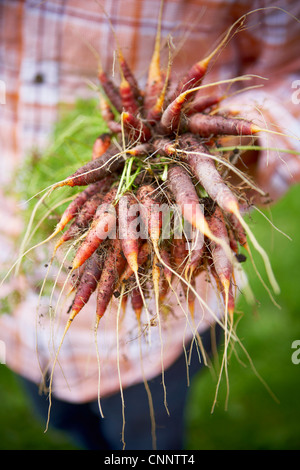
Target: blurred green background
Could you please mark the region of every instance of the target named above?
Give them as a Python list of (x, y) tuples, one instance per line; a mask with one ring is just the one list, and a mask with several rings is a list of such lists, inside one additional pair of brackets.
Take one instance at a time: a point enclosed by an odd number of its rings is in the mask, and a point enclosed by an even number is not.
[[(260, 242), (268, 251), (275, 275), (280, 285), (281, 293), (276, 299), (282, 309), (275, 307), (249, 265), (249, 274), (250, 282), (259, 304), (258, 312), (254, 316), (242, 297), (237, 307), (245, 313), (238, 326), (237, 332), (249, 354), (258, 372), (279, 400), (279, 404), (272, 398), (255, 374), (241, 348), (237, 347), (238, 359), (232, 355), (229, 367), (230, 391), (228, 409), (224, 410), (226, 391), (224, 380), (219, 398), (218, 405), (211, 415), (211, 410), (216, 382), (208, 371), (196, 378), (191, 388), (187, 417), (188, 434), (187, 448), (195, 449), (300, 449), (300, 364), (294, 364), (290, 358), (295, 350), (291, 347), (294, 340), (300, 340), (300, 278), (299, 274), (300, 254), (300, 235), (299, 231), (300, 213), (299, 205), (300, 195), (300, 186), (295, 186), (271, 210), (273, 223), (291, 237), (291, 241), (270, 227), (269, 223), (258, 213), (252, 214), (252, 229)], [(258, 256), (254, 256), (262, 274), (263, 269)]]
[[(291, 237), (292, 242), (275, 230), (263, 216), (257, 212), (251, 213), (251, 227), (261, 245), (267, 249), (277, 279), (281, 288), (281, 294), (275, 298), (282, 308), (276, 308), (253, 271), (250, 261), (246, 261), (251, 286), (257, 300), (257, 312), (253, 312), (242, 296), (237, 308), (245, 313), (237, 327), (238, 335), (249, 354), (257, 371), (278, 399), (279, 403), (270, 395), (251, 367), (247, 358), (240, 347), (236, 345), (236, 354), (232, 354), (229, 365), (230, 396), (227, 411), (225, 407), (226, 388), (224, 379), (221, 384), (217, 405), (211, 414), (216, 385), (216, 380), (208, 369), (196, 376), (191, 385), (186, 413), (186, 449), (286, 449), (300, 449), (300, 364), (293, 364), (291, 357), (293, 352), (292, 346), (293, 340), (300, 340), (300, 288), (299, 277), (300, 255), (299, 210), (300, 186), (293, 188), (266, 214), (278, 228)], [(33, 414), (30, 402), (15, 375), (4, 365), (0, 365), (0, 449), (12, 450), (33, 449), (76, 449), (75, 445), (64, 434), (51, 429), (44, 434), (45, 423)], [(58, 136), (73, 122), (76, 115), (68, 114), (63, 124), (58, 124), (54, 141), (56, 145), (49, 150), (48, 157), (53, 153), (60, 159), (63, 152), (66, 163), (63, 171), (68, 172), (67, 165), (74, 166), (74, 158), (85, 160), (85, 152), (90, 152), (90, 142), (100, 133), (98, 112), (94, 104), (90, 107), (80, 102), (78, 111), (83, 118), (71, 131), (64, 134), (64, 139), (58, 142)], [(46, 186), (45, 177), (58, 178), (53, 172), (57, 164), (53, 162), (31, 158), (26, 164), (30, 171), (23, 173), (19, 191), (27, 187), (29, 177), (31, 196), (40, 186), (40, 177), (35, 182), (31, 176), (38, 173), (44, 182), (42, 187)], [(264, 269), (260, 257), (254, 253), (257, 265), (263, 275)], [(52, 174), (48, 169), (52, 163)], [(90, 122), (83, 117), (88, 115)]]

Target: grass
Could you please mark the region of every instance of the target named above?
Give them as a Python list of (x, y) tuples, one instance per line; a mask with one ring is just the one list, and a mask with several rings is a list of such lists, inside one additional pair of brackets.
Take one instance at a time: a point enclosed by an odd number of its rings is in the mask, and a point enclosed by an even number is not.
[[(251, 285), (260, 304), (256, 315), (252, 314), (244, 299), (240, 298), (239, 307), (245, 314), (239, 324), (237, 331), (251, 357), (259, 374), (266, 382), (278, 399), (278, 404), (269, 394), (254, 373), (241, 349), (237, 348), (239, 361), (233, 354), (229, 366), (230, 392), (228, 410), (224, 410), (226, 388), (223, 382), (220, 392), (218, 405), (212, 414), (211, 410), (216, 384), (208, 370), (196, 377), (190, 391), (187, 413), (187, 448), (192, 449), (284, 449), (300, 449), (300, 407), (299, 402), (300, 380), (300, 365), (294, 364), (291, 359), (293, 350), (291, 346), (293, 341), (300, 338), (299, 301), (299, 267), (300, 259), (299, 208), (300, 186), (291, 188), (287, 195), (272, 208), (273, 223), (292, 238), (292, 242), (270, 228), (265, 220), (257, 213), (252, 215), (255, 226), (255, 233), (264, 247), (268, 247), (273, 268), (282, 292), (276, 299), (281, 306), (281, 311), (274, 306), (253, 272), (249, 268)], [(259, 265), (259, 257), (255, 257)], [(246, 366), (241, 365), (240, 359)]]
[[(258, 212), (253, 212), (251, 226), (261, 245), (267, 249), (277, 279), (281, 287), (281, 293), (276, 299), (281, 306), (279, 311), (272, 303), (247, 260), (249, 277), (252, 289), (259, 302), (256, 314), (254, 314), (241, 295), (238, 308), (245, 313), (238, 326), (237, 332), (250, 355), (258, 372), (279, 399), (279, 404), (269, 394), (251, 368), (240, 348), (236, 348), (237, 356), (232, 355), (229, 366), (230, 392), (228, 410), (224, 410), (226, 388), (223, 380), (221, 385), (218, 403), (212, 415), (211, 411), (216, 383), (208, 369), (195, 377), (190, 390), (186, 416), (187, 426), (186, 449), (300, 449), (300, 408), (299, 401), (300, 379), (300, 366), (292, 363), (292, 342), (300, 337), (299, 306), (300, 302), (299, 277), (300, 255), (299, 210), (300, 186), (292, 188), (271, 210), (273, 223), (290, 236), (292, 241), (275, 231)], [(94, 102), (89, 104), (79, 102), (76, 109), (66, 115), (56, 128), (54, 142), (42, 159), (31, 156), (26, 163), (27, 171), (23, 172), (18, 188), (23, 198), (27, 198), (54, 180), (63, 179), (78, 163), (89, 159), (91, 146), (95, 137), (106, 129), (99, 124), (99, 113)], [(5, 365), (0, 365), (0, 449), (74, 449), (74, 445), (64, 434), (51, 430), (44, 434), (45, 424), (32, 414), (31, 405), (15, 375)], [(265, 273), (259, 256), (254, 255), (260, 272)], [(40, 228), (47, 233), (49, 227), (45, 224)], [(56, 164), (61, 158), (66, 163), (62, 166)], [(24, 215), (28, 216), (31, 204)], [(82, 118), (76, 120), (79, 113)]]

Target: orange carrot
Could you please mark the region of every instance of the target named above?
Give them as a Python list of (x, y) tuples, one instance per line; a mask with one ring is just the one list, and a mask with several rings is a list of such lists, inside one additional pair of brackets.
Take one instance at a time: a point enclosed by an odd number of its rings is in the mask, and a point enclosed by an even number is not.
[(184, 93), (182, 93), (170, 103), (163, 113), (161, 118), (160, 125), (163, 130), (167, 133), (171, 131), (176, 131), (179, 125), (184, 104), (186, 103), (187, 95)]
[(95, 251), (99, 246), (110, 234), (116, 225), (116, 211), (112, 204), (117, 193), (117, 188), (113, 187), (103, 198), (101, 205), (99, 206), (97, 210), (90, 228), (88, 231), (86, 236), (77, 251), (73, 261), (73, 269), (77, 268), (85, 262)]
[(120, 168), (124, 161), (123, 155), (119, 155), (119, 150), (114, 146), (110, 147), (103, 155), (95, 160), (89, 162), (81, 167), (66, 179), (62, 182), (57, 184), (57, 187), (67, 186), (85, 186), (100, 180), (111, 173)]
[(186, 263), (188, 258), (188, 252), (186, 240), (183, 236), (182, 238), (174, 238), (172, 242), (172, 248), (171, 246), (172, 254), (172, 262), (173, 260), (175, 270), (180, 274), (182, 274), (185, 268)]
[[(224, 252), (223, 248), (211, 241), (212, 258), (216, 271), (221, 282), (224, 287), (224, 289), (229, 288), (231, 278), (233, 271), (233, 267), (231, 262), (228, 258)], [(229, 245), (229, 242), (227, 230), (222, 212), (220, 208), (216, 207), (214, 214), (209, 218), (209, 225), (212, 232), (215, 236), (225, 241), (225, 243)]]
[(119, 113), (122, 111), (122, 100), (119, 92), (112, 81), (111, 81), (101, 67), (99, 67), (98, 78), (105, 93), (111, 103)]
[(106, 96), (105, 98), (101, 92), (99, 95), (99, 107), (101, 114), (102, 117), (106, 123), (109, 129), (112, 133), (117, 133), (121, 132), (121, 127), (120, 123), (115, 120), (115, 118), (114, 113), (110, 104), (106, 98)]
[(135, 98), (138, 102), (142, 102), (142, 96), (138, 83), (127, 62), (122, 52), (120, 47), (118, 45), (118, 59), (123, 75), (125, 79), (129, 84)]
[(160, 155), (167, 156), (173, 155), (175, 152), (176, 148), (175, 143), (171, 140), (167, 138), (158, 138), (153, 141), (153, 147), (156, 152)]
[(108, 124), (109, 129), (112, 133), (117, 134), (121, 134), (122, 132), (122, 127), (120, 122), (114, 121), (109, 121)]
[(58, 241), (55, 247), (55, 251), (64, 243), (69, 240), (73, 239), (83, 230), (87, 229), (95, 213), (103, 198), (102, 194), (99, 193), (94, 195), (85, 202), (72, 225), (64, 233)]
[(176, 96), (199, 85), (206, 74), (207, 68), (209, 64), (209, 60), (203, 59), (193, 65), (187, 73), (180, 81), (176, 89), (175, 96)]
[[(217, 171), (214, 160), (210, 157), (205, 147), (197, 141), (197, 137), (187, 134), (181, 139), (181, 144), (187, 148), (191, 149), (190, 153), (185, 154), (184, 158), (190, 166), (192, 171), (211, 198), (226, 212), (233, 213), (239, 210), (239, 205), (236, 197), (223, 180), (219, 172)], [(197, 153), (197, 152), (207, 154), (204, 156)]]
[(213, 95), (207, 95), (209, 96), (198, 97), (200, 98), (195, 98), (193, 102), (191, 102), (186, 112), (187, 115), (189, 115), (202, 112), (210, 108), (215, 105), (220, 103), (222, 97)]
[(122, 102), (122, 106), (123, 110), (132, 114), (135, 115), (137, 114), (139, 110), (139, 106), (138, 102), (137, 102), (133, 91), (130, 85), (130, 84), (123, 75), (120, 85), (119, 90)]
[(70, 315), (74, 316), (79, 313), (84, 306), (88, 301), (90, 297), (95, 290), (99, 281), (103, 267), (103, 260), (96, 251), (87, 261), (84, 271), (80, 279), (72, 305)]
[(138, 190), (136, 195), (138, 200), (140, 204), (140, 211), (141, 217), (146, 228), (150, 236), (151, 241), (158, 242), (160, 236), (162, 225), (162, 213), (160, 209), (160, 205), (158, 202), (157, 193), (154, 186), (150, 185), (142, 185)]
[(149, 154), (153, 152), (152, 144), (148, 143), (142, 143), (144, 144), (139, 144), (132, 148), (126, 150), (126, 153), (133, 156), (144, 156)]
[[(233, 282), (231, 279), (230, 282), (228, 289), (228, 311), (231, 321), (233, 316), (235, 308), (235, 298), (233, 290)], [(215, 281), (218, 291), (222, 296), (224, 302), (226, 302), (226, 298), (225, 291), (223, 287), (219, 277), (216, 271), (214, 264), (212, 263), (210, 267), (210, 272)]]
[(128, 136), (130, 142), (140, 141), (142, 143), (149, 141), (152, 135), (149, 127), (142, 121), (140, 119), (129, 112), (122, 112), (122, 119), (126, 133)]
[(203, 59), (199, 61), (192, 66), (187, 73), (180, 81), (176, 89), (175, 93), (175, 97), (184, 92), (193, 88), (197, 86), (201, 83), (207, 72), (209, 64), (211, 63), (211, 61), (226, 43), (235, 27), (240, 23), (242, 24), (247, 16), (243, 15), (228, 29), (224, 37), (213, 51)]
[(111, 122), (114, 122), (114, 114), (112, 110), (110, 105), (107, 100), (103, 95), (101, 92), (99, 95), (99, 106), (101, 114), (103, 118), (106, 122), (108, 125), (108, 127)]
[(117, 239), (112, 240), (106, 257), (104, 263), (102, 273), (98, 284), (97, 293), (97, 308), (96, 312), (97, 316), (97, 324), (104, 314), (109, 304), (116, 286), (121, 275), (124, 269), (126, 264), (126, 260), (122, 253), (122, 249), (120, 241), (116, 238)]
[(92, 151), (92, 160), (94, 160), (98, 158), (104, 154), (108, 149), (111, 143), (111, 135), (108, 133), (104, 133), (97, 137), (97, 138), (94, 143)]
[(248, 245), (246, 233), (243, 227), (240, 223), (236, 216), (234, 214), (230, 214), (230, 222), (236, 237), (240, 245), (245, 247), (246, 249)]

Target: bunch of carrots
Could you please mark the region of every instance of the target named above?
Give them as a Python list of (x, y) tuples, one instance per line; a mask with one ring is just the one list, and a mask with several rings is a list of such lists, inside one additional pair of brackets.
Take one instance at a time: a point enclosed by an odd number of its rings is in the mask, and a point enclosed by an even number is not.
[[(144, 279), (151, 282), (156, 303), (157, 317), (164, 298), (172, 289), (173, 279), (179, 280), (187, 296), (191, 317), (194, 311), (194, 302), (202, 300), (195, 288), (195, 278), (204, 271), (213, 280), (223, 300), (227, 325), (233, 325), (236, 293), (235, 266), (245, 260), (241, 247), (251, 255), (248, 239), (262, 256), (270, 283), (277, 293), (278, 289), (266, 252), (259, 244), (241, 214), (241, 208), (247, 206), (246, 192), (231, 185), (228, 176), (229, 171), (240, 178), (244, 189), (248, 187), (262, 193), (244, 172), (235, 165), (235, 154), (218, 151), (219, 139), (225, 136), (251, 136), (266, 130), (243, 118), (219, 111), (219, 105), (225, 97), (209, 92), (211, 84), (202, 84), (212, 60), (233, 34), (237, 34), (247, 15), (243, 15), (228, 31), (221, 42), (211, 54), (193, 65), (175, 87), (170, 77), (171, 59), (166, 70), (161, 66), (161, 52), (160, 21), (145, 89), (141, 90), (119, 47), (117, 55), (121, 81), (117, 86), (99, 64), (100, 104), (101, 111), (109, 131), (97, 137), (91, 150), (91, 160), (65, 179), (54, 184), (39, 201), (39, 206), (51, 192), (62, 187), (84, 187), (67, 207), (53, 232), (43, 243), (60, 235), (54, 248), (53, 259), (59, 249), (72, 241), (76, 249), (68, 277), (74, 294), (65, 330), (65, 335), (76, 316), (88, 302), (93, 292), (97, 294), (96, 327), (106, 311), (113, 297), (120, 298), (120, 302), (130, 302), (140, 325), (142, 310), (147, 310), (146, 294)], [(163, 237), (164, 226), (161, 205), (178, 208), (183, 221), (188, 223), (199, 237), (200, 243), (188, 243), (184, 234), (177, 237), (174, 230), (169, 237)], [(142, 226), (136, 235), (134, 219), (128, 208), (138, 205), (139, 217)], [(222, 83), (249, 80), (252, 76), (242, 76)], [(198, 92), (205, 88), (206, 92), (202, 97)]]

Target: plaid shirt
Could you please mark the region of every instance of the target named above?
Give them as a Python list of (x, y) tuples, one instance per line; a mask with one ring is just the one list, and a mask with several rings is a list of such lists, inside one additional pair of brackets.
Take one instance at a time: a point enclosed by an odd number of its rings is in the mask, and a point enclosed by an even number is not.
[[(97, 2), (70, 0), (27, 1), (2, 0), (0, 4), (0, 95), (1, 105), (0, 127), (1, 137), (0, 181), (2, 185), (12, 182), (14, 171), (31, 147), (46, 147), (54, 123), (58, 116), (58, 103), (63, 102), (73, 103), (75, 97), (92, 97), (92, 93), (86, 85), (86, 78), (95, 81), (97, 62), (87, 43), (100, 53), (102, 66), (113, 74), (115, 41), (112, 30), (106, 15)], [(299, 137), (300, 100), (299, 83), (300, 58), (299, 51), (300, 26), (294, 17), (300, 18), (300, 2), (283, 0), (274, 3), (290, 13), (274, 8), (259, 11), (247, 17), (247, 27), (229, 42), (214, 62), (207, 79), (211, 81), (229, 78), (246, 73), (252, 73), (268, 78), (263, 87), (246, 91), (226, 101), (231, 109), (235, 109), (265, 127), (265, 122), (272, 123), (272, 128)], [(119, 390), (117, 355), (119, 359), (123, 387), (143, 380), (134, 317), (128, 306), (124, 318), (119, 320), (119, 334), (116, 336), (117, 304), (114, 300), (100, 325), (98, 334), (99, 362), (97, 355), (92, 328), (95, 308), (92, 302), (78, 315), (64, 341), (54, 375), (53, 393), (65, 400), (81, 402), (96, 398), (99, 390), (102, 397)], [(165, 0), (162, 21), (162, 37), (166, 41), (170, 33), (176, 52), (172, 67), (173, 76), (175, 80), (190, 66), (211, 51), (227, 28), (243, 14), (256, 8), (275, 6), (270, 0), (245, 1)], [(2, 315), (0, 319), (0, 338), (6, 344), (6, 360), (9, 367), (32, 380), (39, 382), (43, 371), (50, 365), (62, 334), (65, 318), (63, 305), (57, 315), (57, 324), (45, 318), (36, 318), (38, 295), (32, 287), (36, 280), (18, 278), (3, 286), (1, 296), (5, 296), (10, 290), (17, 289), (23, 294), (23, 300), (11, 315)], [(140, 83), (144, 84), (155, 38), (160, 0), (114, 0), (103, 3), (129, 64), (134, 71)], [(275, 199), (283, 195), (290, 185), (300, 181), (300, 168), (298, 155), (270, 151), (260, 152), (254, 175), (258, 182)], [(165, 368), (174, 362), (183, 349), (183, 334), (187, 340), (193, 336), (193, 329), (178, 306), (174, 304), (174, 313), (163, 327), (163, 351)], [(0, 208), (2, 227), (0, 238), (2, 264), (7, 268), (16, 256), (13, 240), (22, 228), (19, 210), (14, 201), (5, 199), (0, 190)], [(151, 328), (151, 345), (143, 344), (143, 363), (148, 378), (161, 372), (161, 348), (158, 328)], [(207, 313), (199, 307), (196, 316), (200, 332), (216, 320), (211, 316), (219, 311), (217, 298), (202, 277), (198, 278), (197, 289), (212, 310)], [(260, 136), (262, 146), (300, 151), (299, 142), (295, 139), (265, 133)], [(168, 47), (162, 49), (162, 59), (167, 61)], [(47, 311), (46, 299), (40, 309)], [(36, 272), (37, 280), (44, 272)], [(100, 389), (98, 383), (100, 362)]]

